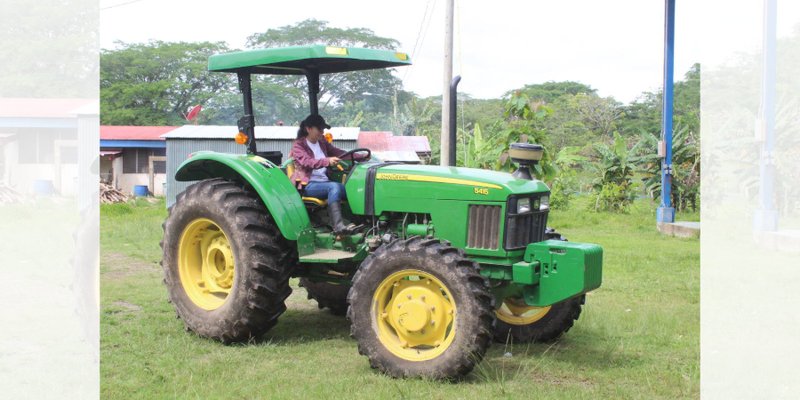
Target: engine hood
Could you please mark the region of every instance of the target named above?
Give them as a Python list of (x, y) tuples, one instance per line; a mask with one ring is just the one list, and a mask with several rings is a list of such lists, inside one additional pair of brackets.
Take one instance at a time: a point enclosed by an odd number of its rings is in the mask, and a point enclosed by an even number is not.
[(405, 164), (385, 166), (378, 169), (375, 178), (375, 188), (393, 183), (398, 184), (409, 188), (428, 189), (413, 194), (422, 198), (431, 198), (461, 200), (476, 199), (486, 201), (505, 201), (508, 195), (518, 193), (547, 192), (549, 188), (541, 181), (516, 179), (509, 173), (462, 167), (449, 167)]
[(517, 179), (509, 173), (470, 168), (401, 164), (386, 165), (369, 163), (359, 165), (348, 182), (348, 199), (360, 203), (357, 199), (374, 196), (377, 210), (382, 203), (393, 203), (397, 201), (446, 200), (489, 202), (505, 202), (510, 194), (545, 192), (550, 190), (542, 181)]

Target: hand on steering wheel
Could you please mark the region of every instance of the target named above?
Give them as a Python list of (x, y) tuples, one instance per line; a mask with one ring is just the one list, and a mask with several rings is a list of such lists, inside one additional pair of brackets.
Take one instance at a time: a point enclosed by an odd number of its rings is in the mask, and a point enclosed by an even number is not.
[[(339, 156), (338, 159), (342, 161), (349, 157), (349, 165), (346, 165), (346, 169), (349, 171), (355, 164), (361, 161), (368, 161), (371, 157), (371, 150), (367, 148), (357, 148), (348, 151)], [(345, 171), (345, 169), (340, 162), (334, 165), (341, 171)], [(356, 153), (365, 153), (367, 154), (356, 161)]]

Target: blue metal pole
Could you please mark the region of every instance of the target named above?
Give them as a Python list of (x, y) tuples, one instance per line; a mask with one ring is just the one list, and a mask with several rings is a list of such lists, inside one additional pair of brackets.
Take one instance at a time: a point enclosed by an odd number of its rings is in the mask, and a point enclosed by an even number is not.
[(662, 162), (661, 204), (657, 211), (657, 223), (674, 223), (675, 211), (671, 203), (672, 169), (672, 138), (674, 63), (674, 31), (675, 9), (675, 0), (665, 0), (665, 44), (662, 119), (662, 139), (665, 145), (665, 156)]
[(777, 231), (778, 215), (774, 199), (776, 170), (774, 160), (775, 132), (775, 102), (776, 80), (776, 34), (777, 4), (776, 0), (764, 0), (763, 53), (763, 60), (760, 115), (760, 126), (756, 126), (759, 136), (763, 135), (759, 166), (759, 203), (754, 216), (754, 231)]

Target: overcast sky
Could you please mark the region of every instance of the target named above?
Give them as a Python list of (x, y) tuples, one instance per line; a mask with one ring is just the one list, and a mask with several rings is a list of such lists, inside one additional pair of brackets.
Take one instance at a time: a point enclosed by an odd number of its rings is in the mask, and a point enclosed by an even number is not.
[[(507, 91), (528, 84), (548, 81), (573, 80), (591, 85), (603, 96), (612, 96), (623, 102), (631, 102), (643, 91), (657, 90), (661, 85), (663, 62), (664, 0), (467, 1), (456, 0), (454, 56), (454, 74), (463, 76), (459, 90), (479, 98), (498, 97)], [(411, 54), (414, 66), (397, 69), (397, 75), (403, 79), (405, 89), (423, 96), (438, 95), (442, 93), (444, 18), (445, 0), (410, 0), (394, 2), (343, 0), (274, 2), (235, 0), (217, 1), (193, 0), (101, 0), (101, 48), (114, 48), (114, 41), (143, 42), (153, 39), (167, 41), (225, 41), (233, 48), (243, 48), (248, 35), (312, 18), (328, 21), (331, 26), (346, 28), (364, 27), (373, 30), (377, 35), (397, 39), (401, 50)], [(702, 62), (704, 66), (721, 62), (734, 50), (760, 48), (761, 1), (730, 2), (677, 0), (675, 76), (679, 80), (694, 62)], [(779, 4), (779, 35), (790, 32), (797, 19), (797, 2), (782, 0)], [(742, 28), (735, 38), (728, 31), (723, 38), (715, 37), (714, 26), (718, 17), (741, 21)], [(730, 48), (719, 43), (732, 43)]]

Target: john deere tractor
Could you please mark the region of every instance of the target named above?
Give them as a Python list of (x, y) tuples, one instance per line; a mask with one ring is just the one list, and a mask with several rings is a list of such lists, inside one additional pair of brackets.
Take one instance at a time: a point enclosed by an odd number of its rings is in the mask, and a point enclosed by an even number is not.
[(476, 169), (407, 164), (379, 160), (363, 148), (349, 151), (328, 176), (345, 184), (347, 218), (362, 228), (352, 235), (335, 235), (327, 224), (326, 200), (306, 197), (287, 176), (293, 164), (274, 151), (259, 152), (256, 147), (251, 89), (251, 74), (306, 75), (311, 113), (318, 114), (319, 76), (325, 74), (410, 65), (407, 54), (381, 50), (315, 46), (239, 51), (209, 57), (209, 71), (236, 73), (244, 101), (244, 115), (239, 119), (237, 141), (246, 147), (246, 154), (229, 154), (207, 151), (193, 153), (176, 171), (177, 181), (197, 181), (178, 196), (164, 225), (162, 264), (169, 297), (187, 328), (201, 336), (232, 344), (261, 336), (276, 324), (291, 291), (289, 279), (296, 276), (312, 298), (335, 313), (346, 314), (360, 353), (368, 357), (371, 366), (394, 377), (456, 378), (469, 373), (482, 358), (492, 341), (521, 343), (554, 340), (571, 328), (580, 314), (586, 293), (601, 285), (602, 250), (598, 245), (567, 241), (546, 226), (549, 207), (549, 188), (531, 176), (528, 169), (542, 157), (542, 146), (524, 143), (512, 144), (509, 154), (520, 167), (514, 174)]

